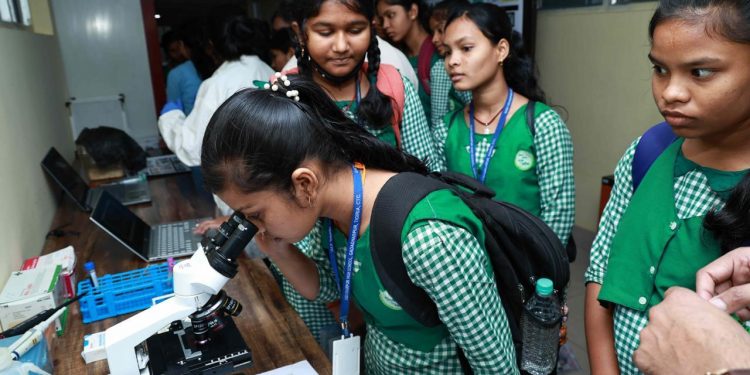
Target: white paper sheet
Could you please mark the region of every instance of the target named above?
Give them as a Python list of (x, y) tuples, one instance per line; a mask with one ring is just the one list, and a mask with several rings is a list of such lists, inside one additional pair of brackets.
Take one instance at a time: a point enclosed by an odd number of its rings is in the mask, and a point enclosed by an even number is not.
[(304, 360), (291, 365), (286, 366), (260, 374), (258, 375), (319, 375), (313, 368), (307, 360)]

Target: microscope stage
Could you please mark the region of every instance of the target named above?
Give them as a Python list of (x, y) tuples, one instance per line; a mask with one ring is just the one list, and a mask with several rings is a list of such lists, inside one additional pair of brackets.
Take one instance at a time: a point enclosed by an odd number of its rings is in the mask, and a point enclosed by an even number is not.
[(244, 368), (250, 367), (253, 363), (250, 351), (231, 317), (223, 317), (223, 327), (209, 332), (210, 342), (200, 346), (196, 341), (189, 322), (181, 321), (176, 321), (171, 324), (169, 331), (152, 336), (146, 340), (149, 359), (149, 369), (151, 374), (228, 374), (235, 373)]

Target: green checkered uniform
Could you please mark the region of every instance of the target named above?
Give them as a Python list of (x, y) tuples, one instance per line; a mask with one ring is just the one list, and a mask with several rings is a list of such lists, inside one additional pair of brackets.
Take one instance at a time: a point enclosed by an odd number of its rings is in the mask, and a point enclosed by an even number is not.
[[(564, 122), (556, 112), (548, 107), (544, 111), (540, 108), (543, 104), (537, 102), (537, 112), (535, 120), (535, 134), (533, 138), (533, 144), (536, 163), (534, 169), (538, 180), (540, 217), (555, 233), (566, 244), (572, 232), (575, 218), (575, 187), (573, 173), (573, 146), (570, 134)], [(444, 121), (440, 121), (434, 131), (436, 138), (436, 144), (438, 151), (445, 161), (446, 155), (446, 141), (449, 131), (450, 124), (446, 125)], [(477, 168), (481, 170), (484, 159), (491, 143), (478, 134), (475, 159)], [(515, 126), (527, 127), (525, 116), (525, 105), (515, 112), (507, 122), (506, 127)], [(454, 125), (466, 126), (465, 122), (462, 117), (463, 112), (458, 112), (454, 119)], [(497, 151), (503, 147), (502, 134), (496, 146)], [(467, 151), (469, 141), (467, 136), (465, 140), (455, 140), (465, 142)], [(493, 173), (491, 163), (488, 175)], [(452, 118), (451, 113), (444, 118)]]
[(453, 88), (450, 78), (445, 68), (444, 60), (441, 60), (432, 67), (430, 75), (431, 79), (431, 113), (430, 124), (433, 129), (438, 122), (443, 122), (443, 117), (448, 113), (456, 110), (468, 104), (472, 99), (471, 91), (458, 91)]
[[(404, 152), (411, 154), (420, 159), (428, 161), (428, 167), (432, 170), (440, 170), (443, 166), (437, 163), (441, 160), (435, 155), (435, 150), (427, 122), (418, 97), (412, 84), (402, 77), (405, 89), (405, 101), (401, 127), (402, 135), (402, 144)], [(281, 279), (282, 293), (290, 304), (298, 313), (316, 339), (319, 339), (320, 328), (336, 323), (331, 313), (324, 304), (308, 300), (298, 294), (294, 288), (281, 274), (275, 265), (271, 267), (276, 277)], [(381, 139), (388, 138), (388, 133), (393, 134), (391, 126), (380, 129), (374, 129), (365, 125), (372, 134)], [(311, 252), (308, 239), (296, 244), (304, 254), (310, 256)], [(348, 102), (341, 102), (339, 107), (344, 107)], [(309, 236), (315, 237), (315, 228)], [(350, 108), (351, 112), (356, 113), (356, 108)]]
[[(420, 350), (396, 341), (399, 334), (420, 344), (423, 336), (417, 332), (427, 329), (417, 323), (387, 322), (382, 324), (397, 324), (392, 337), (386, 333), (389, 328), (379, 329), (376, 322), (389, 314), (405, 314), (386, 293), (376, 275), (369, 260), (369, 227), (357, 243), (352, 284), (352, 297), (364, 312), (367, 325), (367, 334), (364, 346), (366, 374), (463, 374), (457, 356), (457, 342), (463, 350), (475, 374), (518, 374), (515, 352), (505, 312), (502, 307), (490, 264), (483, 246), (477, 239), (484, 235), (471, 233), (465, 224), (453, 224), (456, 219), (449, 216), (464, 203), (450, 191), (442, 190), (430, 194), (417, 204), (408, 217), (402, 235), (402, 250), (408, 276), (435, 301), (441, 320), (447, 329), (445, 336), (427, 349)], [(318, 301), (331, 301), (339, 298), (339, 292), (332, 275), (331, 267), (326, 255), (328, 246), (325, 226), (321, 225), (309, 243), (319, 243), (318, 250), (313, 256), (318, 266), (321, 288)], [(346, 250), (345, 234), (336, 231), (335, 239), (339, 273), (344, 269)], [(397, 312), (367, 307), (378, 303), (378, 298)], [(473, 224), (481, 232), (481, 223), (474, 217)], [(358, 300), (357, 295), (366, 297), (369, 301)]]
[[(618, 163), (615, 172), (615, 184), (610, 199), (605, 208), (590, 254), (590, 264), (584, 276), (586, 283), (591, 282), (602, 284), (606, 275), (612, 243), (624, 214), (629, 206), (633, 194), (632, 163), (639, 138), (632, 143)], [(675, 173), (673, 184), (676, 216), (681, 220), (703, 217), (710, 210), (723, 208), (727, 194), (714, 191), (709, 182), (710, 173), (696, 165), (685, 173)], [(614, 337), (619, 366), (622, 374), (640, 374), (632, 360), (632, 355), (639, 345), (641, 330), (648, 324), (648, 311), (639, 311), (620, 305), (615, 305), (614, 314)], [(675, 166), (691, 163), (679, 152)]]
[[(404, 87), (405, 100), (401, 126), (402, 149), (406, 153), (414, 156), (421, 160), (426, 160), (428, 168), (431, 170), (436, 171), (441, 169), (440, 159), (437, 155), (429, 125), (425, 117), (421, 102), (411, 82), (406, 79), (402, 76)], [(396, 148), (395, 138), (392, 127), (388, 126), (378, 129), (373, 128), (366, 124), (365, 128), (372, 134), (384, 141), (391, 144)], [(340, 108), (350, 107), (345, 113), (356, 121), (354, 115), (357, 111), (356, 104), (348, 101), (337, 102)]]

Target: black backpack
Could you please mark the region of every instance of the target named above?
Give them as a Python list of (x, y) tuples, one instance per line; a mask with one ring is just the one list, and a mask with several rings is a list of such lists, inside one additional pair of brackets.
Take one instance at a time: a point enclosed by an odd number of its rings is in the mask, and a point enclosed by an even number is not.
[[(444, 189), (450, 189), (461, 198), (464, 202), (484, 224), (485, 238), (485, 247), (493, 268), (495, 279), (512, 335), (519, 363), (522, 345), (520, 323), (523, 306), (533, 293), (536, 279), (542, 277), (552, 280), (556, 295), (562, 306), (564, 289), (568, 283), (570, 275), (568, 259), (565, 248), (552, 230), (537, 217), (514, 205), (493, 200), (495, 192), (470, 177), (456, 173), (436, 173), (426, 176), (405, 171), (388, 180), (379, 193), (374, 204), (370, 226), (371, 236), (370, 244), (373, 261), (378, 275), (384, 287), (406, 313), (425, 326), (431, 327), (441, 324), (436, 307), (425, 291), (414, 284), (408, 276), (403, 262), (401, 236), (403, 226), (408, 215), (417, 203), (433, 191)], [(459, 358), (465, 371), (471, 372), (463, 354), (459, 348)]]

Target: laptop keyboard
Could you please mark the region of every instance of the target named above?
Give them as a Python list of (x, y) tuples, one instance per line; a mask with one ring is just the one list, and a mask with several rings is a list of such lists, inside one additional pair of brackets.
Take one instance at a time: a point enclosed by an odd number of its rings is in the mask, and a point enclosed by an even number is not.
[(193, 248), (192, 233), (192, 229), (189, 221), (177, 223), (166, 225), (162, 225), (158, 227), (158, 243), (159, 255), (165, 256), (169, 256), (177, 254), (184, 254), (189, 250)]

